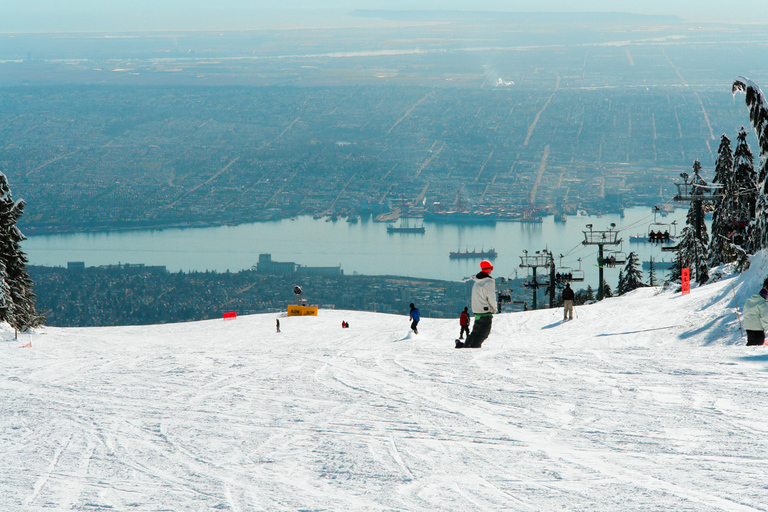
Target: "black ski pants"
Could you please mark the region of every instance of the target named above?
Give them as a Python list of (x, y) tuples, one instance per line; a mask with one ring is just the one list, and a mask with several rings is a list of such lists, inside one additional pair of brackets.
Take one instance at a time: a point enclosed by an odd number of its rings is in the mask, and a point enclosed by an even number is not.
[(490, 334), (492, 325), (492, 316), (482, 316), (475, 319), (471, 333), (467, 337), (463, 347), (467, 348), (480, 348), (482, 344)]
[(747, 330), (747, 346), (752, 346), (763, 345), (765, 340), (765, 333), (762, 331), (751, 330)]

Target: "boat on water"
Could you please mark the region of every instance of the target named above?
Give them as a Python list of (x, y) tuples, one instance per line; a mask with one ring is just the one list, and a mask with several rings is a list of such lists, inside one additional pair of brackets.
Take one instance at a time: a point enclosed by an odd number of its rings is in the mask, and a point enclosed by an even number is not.
[(387, 233), (398, 233), (421, 234), (425, 234), (425, 228), (423, 225), (419, 225), (411, 226), (409, 222), (407, 217), (401, 217), (401, 221), (399, 225), (388, 224), (387, 229)]
[[(653, 263), (654, 270), (670, 270), (675, 263), (674, 261), (660, 260), (658, 261), (654, 260)], [(642, 261), (642, 268), (646, 270), (650, 269), (651, 263), (650, 261)]]
[(423, 217), (424, 221), (436, 223), (456, 223), (495, 224), (497, 220), (497, 216), (492, 213), (476, 213), (470, 212), (450, 211), (452, 212), (429, 213), (425, 213)]
[(387, 225), (387, 233), (402, 233), (425, 234), (425, 226), (401, 226)]
[(473, 251), (463, 251), (449, 252), (449, 258), (454, 259), (472, 259), (489, 258), (489, 259), (497, 257), (497, 252), (493, 249), (477, 251), (473, 249)]

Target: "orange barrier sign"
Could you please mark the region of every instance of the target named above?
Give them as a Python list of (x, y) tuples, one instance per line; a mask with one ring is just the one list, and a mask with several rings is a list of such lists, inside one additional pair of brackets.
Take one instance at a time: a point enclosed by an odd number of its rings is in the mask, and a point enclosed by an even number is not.
[(681, 268), (681, 274), (682, 294), (690, 294), (690, 268)]
[(318, 310), (318, 306), (309, 306), (289, 305), (287, 311), (287, 316), (317, 316)]

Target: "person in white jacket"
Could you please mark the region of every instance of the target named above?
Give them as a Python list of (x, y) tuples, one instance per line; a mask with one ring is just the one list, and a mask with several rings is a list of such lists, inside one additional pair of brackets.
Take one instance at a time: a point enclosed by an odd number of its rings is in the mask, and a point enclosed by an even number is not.
[(763, 345), (765, 338), (765, 332), (768, 327), (768, 288), (764, 287), (745, 302), (743, 310), (744, 326), (747, 332), (747, 346), (759, 345)]
[(471, 333), (467, 335), (466, 341), (462, 343), (459, 339), (455, 340), (456, 348), (480, 348), (482, 344), (489, 335), (491, 330), (493, 314), (497, 309), (497, 303), (495, 285), (495, 281), (490, 275), (493, 269), (493, 265), (488, 260), (483, 260), (480, 265), (481, 271), (473, 279), (474, 283), (472, 291), (471, 303), (472, 311), (475, 316), (475, 321)]

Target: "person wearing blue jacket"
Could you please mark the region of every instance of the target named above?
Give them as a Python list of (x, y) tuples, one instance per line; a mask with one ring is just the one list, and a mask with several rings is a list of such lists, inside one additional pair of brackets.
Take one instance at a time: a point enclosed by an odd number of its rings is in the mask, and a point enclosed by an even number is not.
[(420, 320), (420, 314), (419, 309), (415, 307), (414, 303), (410, 303), (410, 320), (412, 321), (411, 326), (412, 331), (416, 334), (418, 334), (417, 326)]

